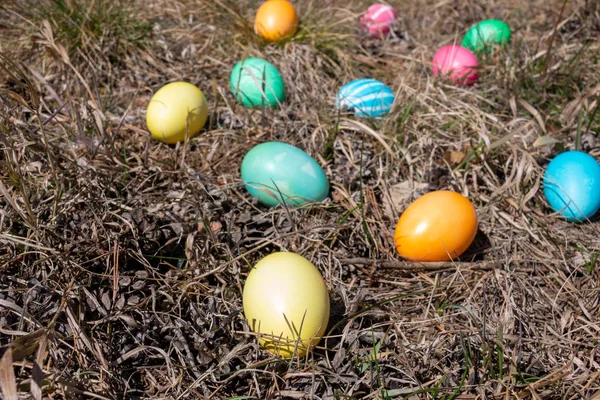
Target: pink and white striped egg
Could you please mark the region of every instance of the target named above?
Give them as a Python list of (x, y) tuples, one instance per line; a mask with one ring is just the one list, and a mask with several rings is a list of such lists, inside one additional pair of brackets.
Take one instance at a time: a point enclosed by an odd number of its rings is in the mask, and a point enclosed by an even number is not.
[(390, 5), (384, 4), (374, 4), (369, 6), (366, 13), (360, 18), (359, 23), (362, 31), (366, 32), (373, 38), (382, 38), (389, 34), (392, 25), (396, 22), (397, 16), (394, 10)]

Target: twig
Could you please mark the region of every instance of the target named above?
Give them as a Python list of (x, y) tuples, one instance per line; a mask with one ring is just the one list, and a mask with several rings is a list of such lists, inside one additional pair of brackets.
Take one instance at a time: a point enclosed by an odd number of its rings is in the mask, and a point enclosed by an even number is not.
[(54, 119), (56, 118), (56, 117), (63, 109), (68, 103), (63, 103), (46, 119), (42, 122), (40, 126), (37, 126), (33, 128), (29, 128), (25, 130), (31, 134), (35, 134), (38, 131), (43, 127), (45, 126)]
[(399, 269), (411, 271), (434, 271), (452, 268), (465, 268), (473, 270), (477, 270), (488, 271), (502, 268), (501, 263), (488, 261), (480, 262), (457, 262), (453, 261), (441, 262), (428, 262), (424, 263), (392, 260), (375, 260), (364, 258), (352, 258), (350, 259), (341, 259), (340, 261), (345, 264), (366, 265), (370, 265), (374, 264), (380, 267), (388, 269)]
[(544, 64), (543, 74), (546, 75), (548, 70), (548, 64), (550, 60), (551, 55), (553, 46), (556, 36), (558, 30), (558, 26), (565, 10), (568, 0), (564, 0), (560, 12), (553, 30), (552, 34), (548, 48)]

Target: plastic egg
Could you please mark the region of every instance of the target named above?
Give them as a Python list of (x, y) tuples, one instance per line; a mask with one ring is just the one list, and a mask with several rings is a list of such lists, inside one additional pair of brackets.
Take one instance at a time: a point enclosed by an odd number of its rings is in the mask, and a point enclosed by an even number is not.
[(357, 79), (346, 84), (341, 87), (336, 98), (336, 106), (338, 109), (347, 108), (354, 111), (354, 114), (358, 117), (381, 117), (389, 113), (394, 102), (395, 96), (393, 91), (382, 82), (374, 79)]
[(486, 53), (490, 53), (495, 45), (503, 46), (511, 42), (511, 31), (509, 26), (504, 21), (491, 19), (482, 21), (474, 25), (468, 30), (463, 39), (461, 45), (470, 50), (476, 52), (485, 51)]
[(259, 343), (268, 350), (284, 357), (291, 357), (295, 353), (299, 356), (305, 355), (309, 348), (318, 344), (327, 327), (330, 313), (330, 302), (327, 287), (318, 269), (307, 259), (295, 253), (279, 252), (268, 255), (260, 260), (250, 272), (243, 287), (243, 306), (244, 314), (252, 331), (260, 334)]
[(443, 190), (428, 193), (420, 197), (410, 204), (402, 214), (397, 224), (394, 235), (395, 246), (399, 255), (408, 260), (417, 262), (434, 261), (447, 261), (457, 258), (470, 246), (476, 235), (478, 227), (476, 210), (469, 200), (460, 194), (452, 191)]
[(360, 18), (359, 23), (362, 31), (366, 32), (373, 38), (382, 38), (388, 35), (392, 26), (396, 22), (397, 16), (395, 10), (390, 5), (384, 4), (374, 4), (369, 6), (366, 13)]
[(478, 79), (478, 75), (477, 71), (478, 63), (477, 57), (469, 50), (461, 46), (453, 45), (448, 45), (439, 49), (435, 54), (433, 58), (432, 68), (434, 75), (441, 74), (448, 77), (453, 83), (471, 85)]
[(208, 114), (208, 107), (206, 99), (201, 90), (193, 84), (185, 82), (173, 82), (162, 86), (152, 97), (148, 105), (146, 115), (146, 123), (153, 137), (165, 143), (173, 144), (184, 140), (188, 131), (190, 138), (196, 135), (205, 125)]
[(263, 59), (251, 57), (237, 63), (232, 70), (230, 77), (230, 87), (237, 100), (247, 107), (278, 107), (285, 99), (286, 93), (284, 81), (280, 73), (274, 65)]
[(267, 206), (276, 206), (284, 201), (287, 206), (298, 206), (306, 203), (322, 201), (329, 195), (329, 182), (321, 166), (311, 157), (306, 153), (298, 148), (289, 144), (280, 142), (265, 142), (254, 147), (245, 155), (241, 167), (241, 177), (247, 190), (253, 197), (257, 197), (260, 203)]
[(288, 0), (270, 0), (262, 4), (258, 10), (255, 18), (254, 29), (257, 34), (266, 40), (271, 41), (276, 41), (293, 36), (297, 29), (298, 25), (298, 17), (294, 6)]
[(560, 154), (551, 160), (546, 169), (543, 180), (544, 184), (544, 194), (552, 209), (562, 215), (569, 221), (583, 221), (592, 217), (600, 208), (600, 165), (596, 159), (587, 153), (579, 151), (569, 151)]

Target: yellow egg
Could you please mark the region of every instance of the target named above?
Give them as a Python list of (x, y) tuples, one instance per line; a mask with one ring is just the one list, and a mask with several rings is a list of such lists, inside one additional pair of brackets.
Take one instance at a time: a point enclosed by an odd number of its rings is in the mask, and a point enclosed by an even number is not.
[(250, 272), (246, 280), (243, 291), (243, 310), (251, 329), (259, 335), (261, 345), (273, 353), (286, 357), (291, 357), (297, 344), (296, 355), (301, 356), (306, 354), (309, 348), (318, 344), (327, 327), (330, 309), (328, 290), (318, 269), (309, 261), (298, 254), (287, 252), (276, 252), (261, 259)]
[(146, 123), (153, 137), (166, 143), (173, 144), (185, 140), (186, 132), (189, 132), (189, 138), (195, 136), (205, 125), (208, 114), (208, 107), (206, 99), (201, 90), (193, 84), (185, 82), (173, 82), (163, 86), (152, 97), (147, 108)]

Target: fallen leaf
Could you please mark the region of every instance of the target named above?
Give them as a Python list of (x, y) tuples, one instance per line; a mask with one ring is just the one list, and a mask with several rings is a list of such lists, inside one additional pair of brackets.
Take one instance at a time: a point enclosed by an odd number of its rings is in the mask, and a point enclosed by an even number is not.
[(220, 222), (216, 221), (211, 221), (210, 224), (211, 231), (215, 234), (219, 233), (222, 229), (222, 225)]
[(13, 366), (12, 348), (8, 348), (4, 353), (0, 359), (0, 388), (3, 395), (3, 399), (10, 400), (17, 400), (17, 389)]
[(540, 147), (542, 146), (555, 144), (561, 142), (548, 135), (544, 135), (537, 138), (533, 144), (533, 147)]
[(421, 183), (410, 181), (404, 181), (389, 188), (389, 193), (384, 193), (383, 198), (383, 206), (384, 214), (393, 221), (397, 219), (402, 210), (404, 210), (410, 203), (415, 198), (422, 194), (421, 192), (429, 187), (429, 183)]
[(463, 160), (466, 155), (466, 154), (462, 152), (452, 151), (446, 151), (444, 155), (444, 159), (451, 164), (455, 165), (459, 164)]

